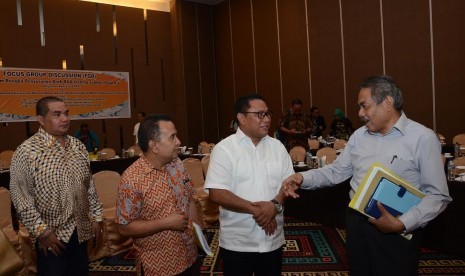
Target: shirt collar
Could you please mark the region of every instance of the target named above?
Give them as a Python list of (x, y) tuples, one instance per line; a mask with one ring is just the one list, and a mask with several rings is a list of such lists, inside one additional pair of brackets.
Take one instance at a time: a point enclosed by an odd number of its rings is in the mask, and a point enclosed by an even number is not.
[(395, 132), (399, 132), (401, 135), (405, 135), (408, 119), (404, 112), (402, 111), (401, 110), (401, 115), (394, 125), (393, 126), (388, 132), (387, 134), (383, 135), (377, 132), (371, 132), (365, 127), (365, 132), (366, 132), (373, 135), (384, 136), (389, 135)]
[[(239, 143), (241, 143), (243, 141), (247, 141), (253, 144), (253, 143), (250, 137), (249, 137), (243, 132), (242, 131), (240, 127), (239, 126), (236, 132), (236, 136)], [(257, 145), (259, 144), (266, 139), (270, 137), (267, 134), (265, 137), (261, 138), (260, 142)]]
[[(54, 136), (48, 133), (41, 127), (39, 127), (38, 135), (39, 135), (45, 144), (46, 146), (50, 148), (53, 144), (57, 142), (59, 143), (58, 139)], [(65, 140), (65, 144), (68, 144), (68, 138), (66, 134), (64, 137)]]

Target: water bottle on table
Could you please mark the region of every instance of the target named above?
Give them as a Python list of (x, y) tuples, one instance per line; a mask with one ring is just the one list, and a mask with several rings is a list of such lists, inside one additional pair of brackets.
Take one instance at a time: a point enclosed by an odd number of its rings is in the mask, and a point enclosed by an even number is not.
[(454, 171), (455, 169), (455, 165), (453, 161), (454, 160), (450, 160), (447, 165), (447, 177), (448, 181), (454, 181), (455, 179)]

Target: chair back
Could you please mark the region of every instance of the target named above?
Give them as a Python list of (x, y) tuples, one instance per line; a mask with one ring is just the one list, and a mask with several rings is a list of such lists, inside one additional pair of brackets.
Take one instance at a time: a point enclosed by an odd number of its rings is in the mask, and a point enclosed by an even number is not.
[(208, 167), (210, 159), (210, 155), (208, 155), (204, 156), (201, 160), (201, 162), (203, 170), (204, 176), (206, 176), (207, 175)]
[(11, 205), (11, 198), (8, 189), (4, 188), (5, 187), (0, 187), (0, 229), (5, 229), (11, 227), (12, 229)]
[(5, 150), (0, 153), (0, 161), (2, 164), (4, 169), (5, 168), (9, 168), (11, 164), (11, 162), (14, 152), (13, 150)]
[(343, 139), (337, 139), (334, 143), (333, 148), (336, 150), (345, 148), (345, 147), (347, 143), (347, 141)]
[(140, 145), (134, 145), (130, 147), (129, 147), (127, 151), (130, 152), (134, 151), (132, 152), (134, 152), (134, 156), (140, 156), (142, 153), (142, 151), (140, 147), (138, 146)]
[(293, 162), (298, 162), (305, 161), (306, 153), (306, 151), (304, 147), (300, 146), (295, 146), (289, 151), (289, 155), (290, 155)]
[(119, 173), (114, 171), (101, 171), (94, 174), (92, 178), (99, 198), (103, 205), (103, 216), (106, 218), (114, 218), (116, 215), (116, 204), (118, 192), (118, 187), (121, 177)]
[(199, 153), (208, 154), (210, 153), (210, 146), (208, 142), (204, 141), (203, 141), (199, 143), (200, 148), (201, 146), (201, 152)]
[(102, 153), (106, 153), (102, 155), (102, 159), (105, 159), (106, 160), (114, 158), (116, 154), (116, 151), (114, 149), (110, 148), (104, 148), (99, 152)]
[(308, 139), (308, 144), (311, 150), (312, 149), (319, 149), (320, 145), (319, 141), (315, 139)]
[(187, 158), (183, 160), (183, 162), (184, 166), (192, 180), (194, 188), (197, 190), (203, 190), (205, 180), (202, 165), (200, 160), (195, 158)]
[(455, 145), (457, 143), (461, 145), (465, 145), (465, 133), (460, 133), (462, 134), (455, 135), (453, 138), (453, 144)]
[(320, 159), (322, 159), (324, 155), (325, 157), (326, 155), (326, 161), (325, 159), (326, 164), (330, 164), (336, 159), (337, 155), (337, 151), (333, 148), (328, 147), (324, 147), (324, 148), (319, 149), (316, 154), (316, 156)]
[(457, 157), (459, 158), (455, 158), (453, 161), (455, 166), (465, 166), (465, 157)]

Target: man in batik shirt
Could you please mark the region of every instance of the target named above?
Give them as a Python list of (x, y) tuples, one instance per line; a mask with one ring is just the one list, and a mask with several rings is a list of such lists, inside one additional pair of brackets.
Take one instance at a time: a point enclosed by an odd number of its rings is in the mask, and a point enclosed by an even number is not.
[(302, 101), (299, 99), (294, 99), (291, 104), (291, 109), (290, 109), (282, 115), (280, 126), (280, 130), (285, 136), (285, 145), (288, 151), (295, 146), (301, 146), (308, 150), (308, 142), (309, 134), (312, 129), (310, 120), (306, 113), (302, 113)]
[(87, 240), (101, 234), (102, 205), (99, 201), (92, 179), (89, 163), (88, 153), (83, 143), (79, 140), (66, 134), (68, 130), (70, 121), (67, 107), (61, 99), (54, 97), (44, 97), (37, 102), (36, 111), (40, 127), (39, 131), (20, 145), (16, 150), (11, 163), (10, 172), (11, 177), (10, 184), (11, 197), (21, 222), (26, 226), (35, 245), (37, 257), (37, 269), (38, 275), (88, 275)]
[(189, 177), (178, 156), (180, 142), (176, 135), (177, 131), (171, 119), (165, 115), (152, 115), (146, 117), (140, 126), (138, 133), (139, 145), (144, 154), (124, 172), (118, 189), (117, 212), (116, 221), (120, 234), (132, 237), (137, 254), (136, 265), (138, 275), (176, 275), (182, 273), (182, 275), (198, 275), (200, 266), (196, 263), (197, 255), (197, 250), (194, 233), (190, 221), (194, 221), (202, 227), (202, 223), (198, 213), (193, 196), (195, 191)]

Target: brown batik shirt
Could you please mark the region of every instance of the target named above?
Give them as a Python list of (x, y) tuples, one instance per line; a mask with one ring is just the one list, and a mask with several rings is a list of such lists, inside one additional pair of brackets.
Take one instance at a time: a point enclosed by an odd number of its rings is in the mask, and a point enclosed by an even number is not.
[(92, 238), (92, 221), (102, 221), (102, 205), (99, 200), (92, 179), (89, 162), (88, 153), (84, 145), (76, 138), (69, 136), (65, 136), (65, 147), (57, 139), (40, 128), (38, 132), (20, 145), (15, 151), (10, 168), (10, 187), (11, 197), (20, 220), (28, 229), (34, 242), (41, 233), (48, 228), (53, 228), (59, 240), (67, 243), (76, 227), (80, 243)]

